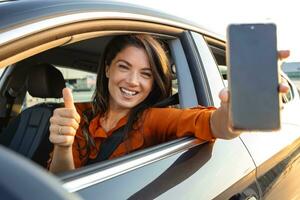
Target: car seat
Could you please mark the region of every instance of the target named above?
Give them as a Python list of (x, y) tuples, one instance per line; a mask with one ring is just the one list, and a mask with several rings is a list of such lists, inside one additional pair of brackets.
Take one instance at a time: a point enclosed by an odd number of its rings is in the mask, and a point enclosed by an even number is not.
[[(61, 103), (40, 103), (24, 110), (14, 119), (10, 121), (7, 127), (3, 131), (0, 138), (0, 144), (4, 145), (18, 153), (23, 155), (28, 158), (45, 167), (52, 145), (49, 140), (49, 120), (55, 108), (60, 107)], [(65, 81), (60, 71), (50, 64), (39, 64), (39, 65), (32, 67), (28, 75), (26, 83), (27, 90), (31, 96), (41, 98), (62, 98), (62, 90), (65, 86)]]

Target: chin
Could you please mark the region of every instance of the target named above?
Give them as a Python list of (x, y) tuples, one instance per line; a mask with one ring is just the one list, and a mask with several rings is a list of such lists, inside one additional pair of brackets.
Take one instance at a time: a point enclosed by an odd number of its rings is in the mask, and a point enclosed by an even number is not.
[(137, 104), (133, 104), (129, 103), (131, 104), (125, 103), (121, 103), (120, 102), (119, 107), (126, 109), (130, 109), (134, 108)]
[(125, 102), (127, 103), (122, 103), (118, 104), (120, 105), (120, 107), (127, 109), (131, 109), (138, 105), (138, 104), (142, 102), (138, 102), (134, 103), (133, 102), (131, 103)]

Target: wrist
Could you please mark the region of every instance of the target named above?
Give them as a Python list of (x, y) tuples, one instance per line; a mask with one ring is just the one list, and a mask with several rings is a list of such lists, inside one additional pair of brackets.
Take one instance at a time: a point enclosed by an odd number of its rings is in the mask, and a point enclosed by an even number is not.
[(67, 152), (72, 150), (72, 145), (68, 146), (59, 145), (55, 144), (54, 146), (54, 150), (62, 152)]
[(210, 129), (213, 136), (213, 137), (218, 138), (217, 134), (215, 133), (217, 133), (216, 126), (216, 121), (215, 117), (217, 110), (216, 110), (211, 113), (210, 122)]

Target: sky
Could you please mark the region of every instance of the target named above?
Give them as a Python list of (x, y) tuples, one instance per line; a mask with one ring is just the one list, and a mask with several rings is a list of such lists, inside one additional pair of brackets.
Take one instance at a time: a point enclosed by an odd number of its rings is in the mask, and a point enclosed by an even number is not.
[(285, 61), (296, 62), (300, 62), (300, 21), (299, 23), (300, 16), (299, 7), (296, 0), (274, 1), (268, 0), (250, 0), (246, 1), (240, 0), (229, 0), (223, 1), (209, 0), (205, 1), (201, 0), (181, 0), (183, 1), (175, 0), (118, 0), (121, 1), (141, 5), (148, 7), (193, 21), (213, 31), (225, 36), (226, 34), (226, 28), (229, 23), (262, 23), (271, 22), (277, 24), (277, 43), (278, 49), (286, 50), (287, 49), (291, 51), (290, 57)]

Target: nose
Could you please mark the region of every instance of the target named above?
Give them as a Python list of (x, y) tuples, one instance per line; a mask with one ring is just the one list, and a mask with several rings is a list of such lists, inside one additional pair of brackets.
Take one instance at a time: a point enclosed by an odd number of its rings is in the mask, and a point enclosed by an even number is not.
[(130, 85), (135, 86), (139, 84), (139, 74), (137, 72), (133, 72), (131, 73), (130, 73), (127, 79), (127, 81)]

